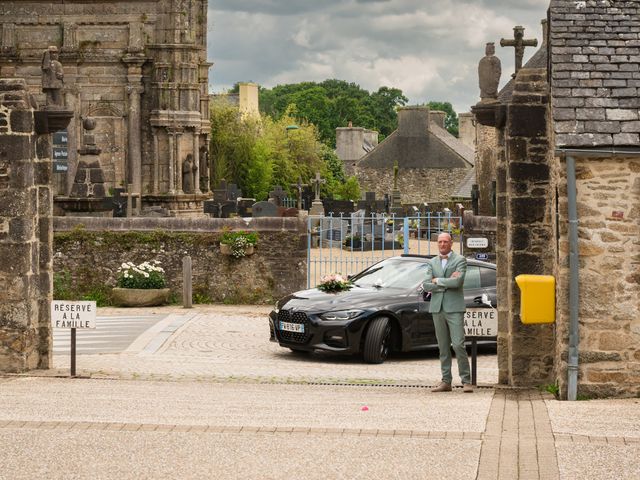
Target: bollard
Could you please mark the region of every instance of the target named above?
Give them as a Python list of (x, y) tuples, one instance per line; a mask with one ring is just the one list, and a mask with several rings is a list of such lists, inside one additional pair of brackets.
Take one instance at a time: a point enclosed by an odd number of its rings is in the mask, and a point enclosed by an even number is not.
[(192, 308), (192, 261), (190, 256), (184, 256), (183, 259), (183, 308)]

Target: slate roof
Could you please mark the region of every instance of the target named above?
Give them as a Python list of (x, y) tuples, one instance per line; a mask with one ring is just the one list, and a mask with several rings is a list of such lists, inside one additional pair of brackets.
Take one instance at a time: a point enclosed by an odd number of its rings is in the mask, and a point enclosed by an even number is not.
[(624, 146), (638, 146), (640, 142), (640, 119), (638, 114), (640, 78), (640, 2), (617, 0), (551, 0), (550, 9), (551, 89), (556, 146), (577, 148)]
[(465, 168), (473, 167), (475, 160), (474, 152), (461, 141), (432, 121), (428, 127), (425, 123), (423, 132), (418, 136), (405, 136), (397, 129), (372, 150), (359, 160), (358, 166), (368, 168), (391, 168), (396, 159), (400, 168), (434, 169)]
[(474, 166), (466, 175), (462, 182), (458, 186), (457, 190), (453, 193), (452, 197), (463, 198), (471, 198), (471, 194), (472, 186), (476, 181), (476, 170)]

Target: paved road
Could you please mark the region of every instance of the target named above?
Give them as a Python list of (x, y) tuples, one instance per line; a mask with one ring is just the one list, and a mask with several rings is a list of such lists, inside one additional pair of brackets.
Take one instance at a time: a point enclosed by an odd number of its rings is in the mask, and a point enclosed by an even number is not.
[[(149, 328), (164, 319), (167, 315), (156, 315), (130, 316), (97, 316), (96, 321), (96, 329), (77, 329), (76, 341), (77, 349), (77, 354), (119, 353), (125, 351), (131, 343)], [(68, 355), (70, 351), (70, 329), (53, 329), (53, 355)]]
[[(293, 382), (316, 383), (434, 385), (440, 381), (440, 367), (435, 351), (394, 355), (382, 365), (365, 364), (358, 356), (340, 356), (322, 353), (300, 355), (269, 341), (269, 330), (266, 316), (271, 307), (238, 307), (222, 311), (219, 307), (198, 306), (191, 311), (169, 306), (154, 313), (165, 316), (121, 353), (109, 353), (80, 355), (77, 364), (78, 372), (86, 376), (104, 375), (119, 378), (137, 378), (204, 379), (222, 381)], [(478, 362), (478, 384), (494, 384), (497, 380), (497, 363), (495, 354), (481, 353)], [(68, 369), (69, 355), (56, 355), (54, 361), (55, 368)], [(119, 311), (103, 310), (118, 316)]]
[[(164, 315), (120, 353), (79, 354), (78, 369), (90, 378), (47, 378), (56, 371), (35, 372), (25, 376), (0, 376), (0, 479), (157, 479), (161, 478), (288, 479), (368, 479), (372, 478), (481, 480), (640, 479), (640, 399), (558, 402), (535, 391), (480, 387), (471, 396), (460, 391), (432, 394), (426, 386), (439, 380), (438, 362), (434, 355), (400, 355), (381, 365), (363, 365), (358, 359), (315, 355), (299, 357), (269, 342), (264, 307), (212, 306), (186, 310), (176, 308), (100, 311), (101, 316)], [(484, 355), (480, 363), (480, 381), (490, 383), (497, 375), (495, 355)], [(67, 356), (55, 356), (58, 367), (68, 360)]]

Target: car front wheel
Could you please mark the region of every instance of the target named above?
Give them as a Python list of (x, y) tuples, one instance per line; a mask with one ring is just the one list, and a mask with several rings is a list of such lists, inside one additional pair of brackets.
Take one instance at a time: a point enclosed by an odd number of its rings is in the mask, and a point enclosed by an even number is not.
[(363, 354), (364, 361), (368, 363), (379, 364), (384, 362), (388, 356), (391, 342), (391, 323), (388, 317), (378, 317), (371, 322), (365, 340)]

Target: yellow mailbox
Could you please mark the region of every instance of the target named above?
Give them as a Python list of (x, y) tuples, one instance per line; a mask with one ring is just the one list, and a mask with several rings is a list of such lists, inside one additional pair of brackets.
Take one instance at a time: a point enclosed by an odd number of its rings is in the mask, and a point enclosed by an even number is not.
[(521, 291), (521, 303), (520, 316), (523, 324), (553, 323), (555, 320), (555, 277), (547, 275), (537, 275), (523, 274), (517, 276), (515, 280)]

